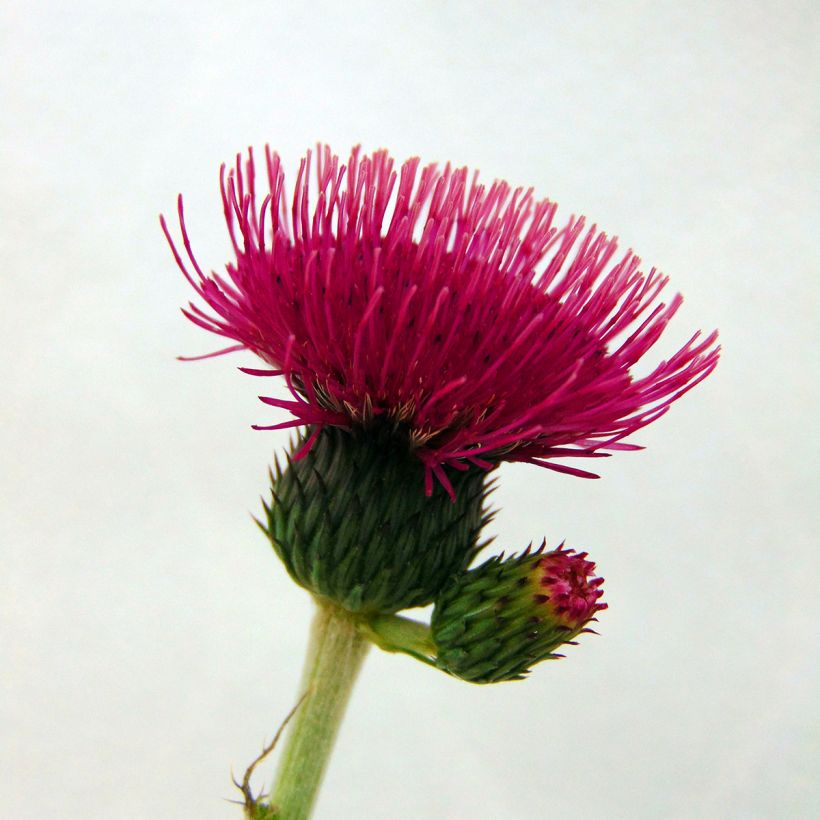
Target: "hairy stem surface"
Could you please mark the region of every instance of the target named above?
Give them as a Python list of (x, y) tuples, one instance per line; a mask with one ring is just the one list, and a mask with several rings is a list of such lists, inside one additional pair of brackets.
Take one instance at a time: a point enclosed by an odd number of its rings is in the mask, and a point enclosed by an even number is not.
[(277, 820), (307, 820), (314, 804), (353, 686), (370, 644), (347, 613), (333, 605), (320, 603), (313, 621), (300, 691), (307, 694), (291, 723), (270, 800), (270, 808)]

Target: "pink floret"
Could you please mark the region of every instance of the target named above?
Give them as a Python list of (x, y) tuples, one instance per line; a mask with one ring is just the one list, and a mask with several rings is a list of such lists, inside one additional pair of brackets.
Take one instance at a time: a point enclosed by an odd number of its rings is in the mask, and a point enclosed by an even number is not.
[(537, 598), (542, 605), (548, 606), (554, 617), (570, 629), (575, 630), (593, 618), (596, 612), (607, 608), (607, 604), (599, 602), (603, 594), (601, 587), (604, 579), (594, 576), (595, 563), (587, 560), (587, 552), (576, 553), (572, 550), (559, 549), (548, 553), (544, 553), (537, 564), (539, 594)]

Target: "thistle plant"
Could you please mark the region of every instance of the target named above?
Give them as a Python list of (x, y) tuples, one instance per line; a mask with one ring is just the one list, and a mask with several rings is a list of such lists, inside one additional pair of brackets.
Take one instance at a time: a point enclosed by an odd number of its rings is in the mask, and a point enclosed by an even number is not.
[[(718, 362), (717, 334), (694, 333), (678, 351), (639, 377), (631, 371), (650, 351), (681, 304), (681, 295), (662, 301), (667, 279), (653, 268), (644, 274), (639, 257), (580, 216), (558, 221), (556, 203), (498, 181), (486, 186), (464, 168), (424, 166), (412, 158), (398, 168), (385, 150), (364, 157), (355, 148), (346, 163), (322, 146), (302, 159), (290, 199), (280, 157), (266, 148), (264, 170), (257, 172), (252, 151), (220, 174), (221, 200), (234, 255), (223, 273), (204, 273), (193, 254), (180, 197), (178, 207), (181, 244), (160, 220), (177, 264), (198, 296), (182, 311), (192, 322), (231, 343), (198, 359), (247, 349), (260, 357), (260, 368), (239, 368), (254, 377), (283, 379), (289, 397), (260, 396), (263, 403), (287, 415), (253, 427), (260, 430), (300, 428), (292, 446), (272, 467), (270, 489), (259, 523), (290, 577), (312, 595), (316, 604), (303, 681), (272, 789), (266, 799), (255, 798), (243, 782), (247, 817), (298, 820), (309, 817), (356, 676), (370, 644), (414, 658), (445, 674), (479, 685), (516, 680), (580, 635), (603, 608), (601, 582), (585, 554), (562, 548), (493, 557), (471, 569), (485, 546), (494, 468), (506, 461), (522, 461), (574, 476), (597, 478), (596, 473), (566, 463), (566, 459), (594, 459), (641, 448), (627, 440), (710, 374)], [(433, 603), (431, 624), (409, 619), (401, 611)]]

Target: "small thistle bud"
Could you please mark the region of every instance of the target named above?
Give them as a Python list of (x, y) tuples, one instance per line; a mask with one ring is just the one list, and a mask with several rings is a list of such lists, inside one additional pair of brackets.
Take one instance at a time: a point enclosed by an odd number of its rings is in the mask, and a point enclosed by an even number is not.
[(597, 612), (608, 606), (601, 602), (603, 578), (593, 577), (595, 564), (587, 559), (587, 553), (561, 549), (545, 552), (541, 549), (505, 559), (501, 556), (494, 557), (478, 567), (461, 574), (437, 599), (432, 618), (432, 636), (438, 650), (438, 665), (453, 675), (474, 683), (490, 683), (523, 678), (534, 664), (546, 659), (563, 657), (554, 653), (562, 644), (571, 643), (580, 632), (591, 632), (586, 626)]

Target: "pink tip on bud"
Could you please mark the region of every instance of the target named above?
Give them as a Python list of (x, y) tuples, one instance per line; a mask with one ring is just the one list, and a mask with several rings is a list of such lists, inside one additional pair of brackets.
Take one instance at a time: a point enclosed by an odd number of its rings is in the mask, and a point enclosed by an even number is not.
[(556, 619), (574, 631), (591, 619), (598, 611), (606, 609), (608, 605), (599, 601), (603, 594), (603, 578), (594, 576), (596, 563), (587, 560), (587, 552), (577, 553), (573, 550), (558, 549), (541, 555), (534, 567), (534, 574), (537, 587), (536, 602), (547, 607)]

